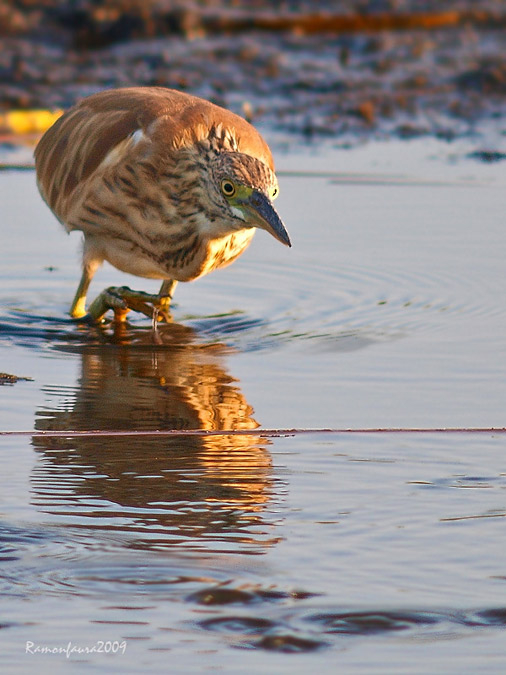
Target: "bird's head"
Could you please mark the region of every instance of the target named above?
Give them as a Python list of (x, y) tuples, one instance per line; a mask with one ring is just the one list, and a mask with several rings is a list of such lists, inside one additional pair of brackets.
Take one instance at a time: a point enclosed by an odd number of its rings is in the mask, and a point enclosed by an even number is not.
[(291, 246), (290, 238), (285, 227), (273, 206), (272, 201), (278, 196), (279, 188), (275, 174), (269, 167), (259, 160), (243, 153), (235, 152), (223, 152), (216, 158), (213, 172), (215, 187), (222, 205), (241, 228), (257, 227), (268, 232), (284, 245)]

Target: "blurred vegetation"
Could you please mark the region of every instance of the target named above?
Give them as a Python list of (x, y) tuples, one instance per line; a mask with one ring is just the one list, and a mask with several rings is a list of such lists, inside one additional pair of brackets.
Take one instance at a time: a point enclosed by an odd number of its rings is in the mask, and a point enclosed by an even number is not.
[(63, 2), (55, 0), (0, 0), (0, 113), (15, 109), (64, 109), (83, 96), (103, 88), (140, 85), (173, 87), (204, 96), (253, 120), (262, 121), (283, 131), (311, 137), (320, 135), (347, 138), (377, 133), (410, 136), (429, 133), (451, 138), (473, 130), (482, 119), (503, 119), (506, 105), (506, 3), (502, 0), (361, 0), (203, 0), (185, 3), (166, 0), (79, 0)]
[(0, 35), (31, 35), (38, 39), (62, 42), (78, 47), (101, 47), (119, 41), (167, 35), (201, 36), (209, 33), (246, 31), (258, 29), (275, 31), (292, 30), (303, 32), (349, 31), (424, 28), (428, 29), (468, 22), (490, 25), (505, 24), (505, 13), (503, 0), (447, 0), (443, 3), (433, 0), (269, 0), (203, 0), (191, 2), (179, 2), (172, 0), (83, 0), (60, 2), (56, 0), (0, 0)]

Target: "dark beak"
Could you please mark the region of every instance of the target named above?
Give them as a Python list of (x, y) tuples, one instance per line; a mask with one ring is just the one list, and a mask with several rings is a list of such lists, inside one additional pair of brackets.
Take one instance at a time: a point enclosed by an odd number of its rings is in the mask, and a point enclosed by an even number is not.
[(253, 225), (265, 230), (284, 245), (291, 247), (291, 242), (287, 231), (268, 197), (261, 192), (253, 190), (248, 200), (244, 202), (243, 208), (246, 207)]

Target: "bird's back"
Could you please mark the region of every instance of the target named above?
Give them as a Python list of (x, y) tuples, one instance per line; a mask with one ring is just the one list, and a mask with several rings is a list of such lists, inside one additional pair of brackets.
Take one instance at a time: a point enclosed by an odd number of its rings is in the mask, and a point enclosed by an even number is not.
[(38, 186), (44, 199), (60, 220), (64, 222), (75, 195), (103, 163), (119, 148), (127, 154), (130, 147), (128, 141), (137, 131), (159, 151), (189, 147), (208, 138), (211, 131), (220, 130), (223, 135), (230, 135), (238, 151), (256, 158), (273, 170), (273, 161), (269, 148), (258, 132), (242, 118), (205, 100), (174, 90), (156, 87), (137, 87), (100, 92), (87, 98), (64, 114), (43, 136), (35, 151), (35, 158)]

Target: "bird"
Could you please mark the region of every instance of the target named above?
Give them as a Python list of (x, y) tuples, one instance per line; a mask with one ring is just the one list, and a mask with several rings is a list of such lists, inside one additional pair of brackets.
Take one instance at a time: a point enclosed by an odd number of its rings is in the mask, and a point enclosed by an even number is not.
[[(264, 230), (284, 245), (291, 247), (290, 237), (272, 203), (279, 192), (272, 154), (265, 140), (251, 124), (236, 114), (209, 101), (187, 93), (163, 87), (129, 87), (102, 91), (86, 97), (64, 113), (42, 136), (34, 152), (37, 185), (43, 199), (68, 232), (76, 230), (83, 233), (82, 275), (70, 309), (72, 319), (100, 323), (111, 308), (116, 321), (123, 322), (130, 309), (161, 320), (170, 320), (170, 305), (177, 282), (191, 281), (233, 262), (249, 245), (257, 228)], [(162, 280), (159, 294), (151, 294), (121, 286), (107, 288), (86, 308), (87, 295), (93, 275), (105, 260), (121, 271), (137, 276)]]

